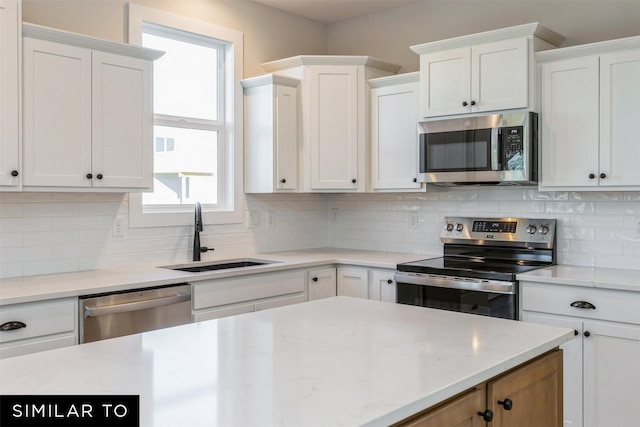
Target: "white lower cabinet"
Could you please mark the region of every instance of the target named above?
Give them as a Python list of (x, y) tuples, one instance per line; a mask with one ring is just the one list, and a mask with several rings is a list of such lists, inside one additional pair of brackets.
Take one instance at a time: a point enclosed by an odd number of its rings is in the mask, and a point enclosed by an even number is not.
[(278, 272), (200, 281), (193, 284), (192, 302), (193, 306), (193, 318), (195, 322), (257, 311), (306, 301), (305, 282), (305, 274), (303, 270)]
[(324, 298), (332, 297), (337, 295), (336, 280), (336, 267), (328, 267), (319, 269), (309, 270), (307, 273), (307, 295), (309, 301)]
[(58, 300), (44, 301), (3, 306), (0, 312), (0, 358), (9, 357), (75, 345), (78, 338), (77, 328), (78, 322), (78, 304), (76, 298)]
[(640, 293), (573, 286), (554, 285), (521, 281), (522, 299), (522, 321), (572, 328), (577, 332), (575, 338), (561, 346), (564, 351), (564, 424), (574, 426), (626, 426), (637, 425), (640, 415), (640, 327)]
[(394, 279), (395, 270), (379, 269), (356, 267), (339, 267), (337, 270), (337, 294), (347, 296), (390, 302), (396, 302), (396, 285)]

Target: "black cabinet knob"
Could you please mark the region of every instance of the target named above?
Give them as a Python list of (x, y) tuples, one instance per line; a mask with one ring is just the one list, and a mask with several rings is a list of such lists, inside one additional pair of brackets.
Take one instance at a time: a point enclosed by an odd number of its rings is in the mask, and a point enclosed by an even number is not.
[(589, 173), (589, 179), (593, 179), (595, 178), (595, 174), (591, 173), (590, 175)]
[(357, 181), (355, 178), (350, 181), (355, 184)]
[(10, 322), (6, 322), (1, 325), (0, 326), (0, 331), (8, 331), (15, 330), (23, 328), (26, 328), (27, 325), (25, 323), (18, 321), (8, 321)]
[(317, 282), (318, 280), (318, 278), (317, 277), (313, 277), (312, 280), (312, 281)]
[(284, 183), (282, 184), (286, 183), (286, 179), (282, 178), (281, 180), (280, 178), (280, 183)]
[(473, 106), (477, 104), (476, 103), (475, 101), (471, 101), (471, 105)]
[(606, 178), (606, 174), (604, 173), (602, 173), (599, 175), (601, 179), (602, 179)]
[(93, 177), (94, 176), (90, 173), (89, 172), (86, 176), (87, 179), (92, 179)]
[(503, 406), (506, 411), (511, 410), (513, 406), (513, 403), (511, 399), (507, 398), (506, 400), (496, 402), (498, 403), (498, 404)]
[(98, 180), (100, 180), (104, 177), (103, 176), (102, 174), (97, 174), (97, 176), (96, 176)]
[(413, 181), (414, 183), (417, 182), (417, 178), (413, 178)]
[(493, 420), (494, 412), (489, 409), (488, 409), (483, 412), (478, 412), (478, 415), (483, 417), (483, 420), (486, 422), (490, 422)]
[(596, 307), (592, 304), (586, 301), (576, 301), (572, 303), (571, 302), (570, 306), (575, 308), (588, 309), (596, 309)]
[(468, 104), (465, 100), (464, 102), (463, 100), (462, 105), (464, 107), (468, 106)]
[(17, 177), (19, 174), (20, 173), (16, 170), (12, 170), (11, 172), (11, 176), (13, 177)]
[(393, 280), (389, 279), (387, 281), (388, 284), (392, 284), (393, 282)]
[(591, 335), (589, 331), (585, 331), (583, 335), (586, 337), (589, 337)]
[(579, 331), (578, 330), (574, 330), (574, 336), (575, 336), (579, 335)]

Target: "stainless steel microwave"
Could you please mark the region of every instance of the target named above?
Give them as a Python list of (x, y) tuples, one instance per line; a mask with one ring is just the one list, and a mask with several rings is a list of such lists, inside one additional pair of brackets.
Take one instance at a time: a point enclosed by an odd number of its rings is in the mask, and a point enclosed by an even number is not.
[(488, 185), (528, 185), (537, 183), (538, 118), (536, 113), (530, 112), (508, 113), (420, 122), (418, 126), (419, 138), (419, 181), (424, 182), (445, 185), (483, 184)]

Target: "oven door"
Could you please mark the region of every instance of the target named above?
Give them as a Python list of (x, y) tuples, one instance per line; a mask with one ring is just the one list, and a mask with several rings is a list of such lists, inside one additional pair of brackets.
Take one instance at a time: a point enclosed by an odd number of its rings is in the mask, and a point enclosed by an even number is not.
[(480, 279), (445, 276), (415, 273), (398, 272), (394, 275), (397, 286), (397, 299), (398, 303), (494, 317), (517, 320), (518, 311), (517, 304), (517, 284), (513, 282), (495, 281)]

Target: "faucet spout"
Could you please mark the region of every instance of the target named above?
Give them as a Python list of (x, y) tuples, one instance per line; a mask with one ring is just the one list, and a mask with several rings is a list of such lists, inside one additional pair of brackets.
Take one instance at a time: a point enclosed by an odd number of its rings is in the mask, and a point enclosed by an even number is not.
[(203, 223), (202, 219), (201, 206), (199, 202), (196, 202), (195, 207), (194, 229), (193, 248), (193, 261), (201, 261), (201, 253), (207, 252), (210, 248), (201, 246), (200, 239), (200, 234), (203, 230)]

